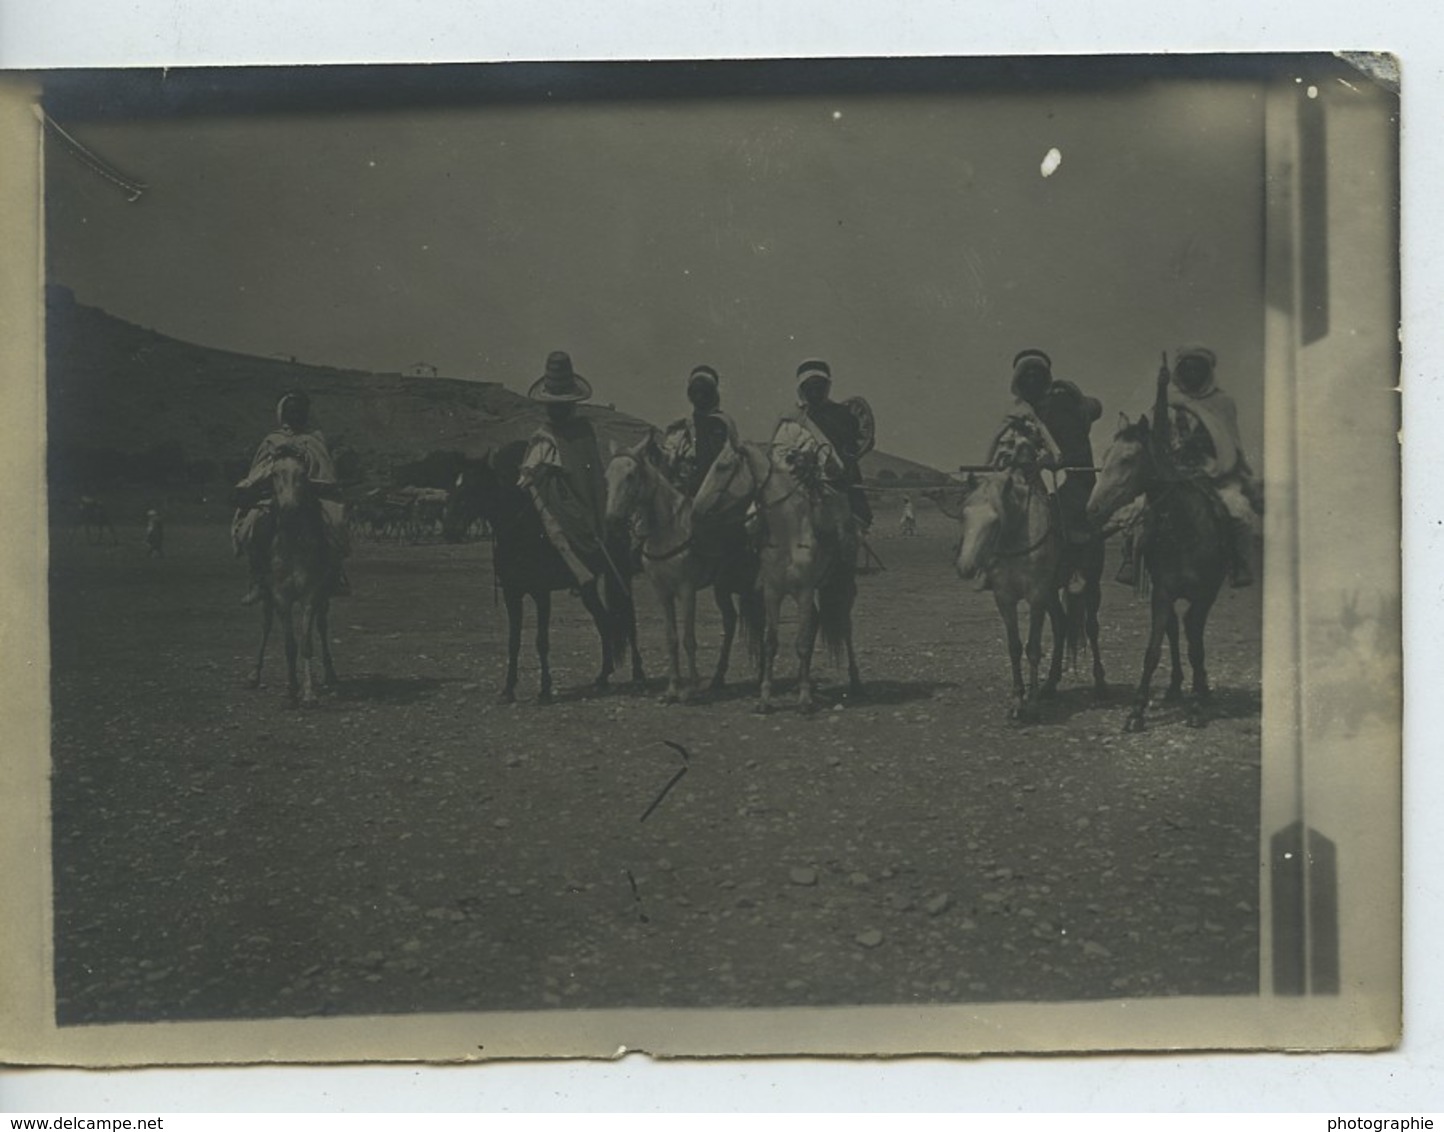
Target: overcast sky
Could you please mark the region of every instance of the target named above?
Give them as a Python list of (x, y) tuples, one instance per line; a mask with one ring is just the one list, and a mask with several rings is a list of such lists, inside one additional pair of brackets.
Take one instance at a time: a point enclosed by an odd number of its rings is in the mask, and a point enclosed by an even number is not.
[[(1055, 370), (1104, 400), (1106, 416), (1094, 439), (1101, 452), (1117, 413), (1146, 405), (1160, 351), (1197, 338), (1217, 349), (1221, 383), (1239, 399), (1246, 443), (1257, 454), (1262, 431), (1261, 88), (1255, 83), (1175, 81), (1093, 93), (1049, 92), (526, 104), (383, 112), (72, 122), (69, 129), (108, 161), (151, 187), (136, 203), (54, 144), (46, 166), (50, 276), (88, 303), (175, 337), (216, 347), (384, 372), (428, 361), (444, 375), (499, 381), (524, 393), (551, 349), (567, 349), (601, 401), (660, 422), (681, 414), (688, 369), (704, 361), (723, 373), (724, 402), (747, 435), (761, 436), (793, 402), (795, 364), (814, 355), (831, 361), (838, 398), (861, 392), (875, 407), (881, 448), (943, 468), (977, 460), (1008, 398), (1009, 360), (1020, 347), (1038, 346), (1053, 354)], [(1062, 161), (1047, 178), (1040, 166), (1054, 147)]]

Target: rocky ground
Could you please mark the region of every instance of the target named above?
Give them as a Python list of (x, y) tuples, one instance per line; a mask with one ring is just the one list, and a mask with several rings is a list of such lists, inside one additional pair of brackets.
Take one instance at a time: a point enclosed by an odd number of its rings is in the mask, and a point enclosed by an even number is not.
[[(1208, 631), (1216, 714), (1206, 730), (1185, 728), (1180, 708), (1156, 706), (1142, 735), (1120, 732), (1145, 635), (1146, 608), (1110, 582), (1102, 616), (1112, 702), (1095, 707), (1080, 673), (1032, 727), (1009, 722), (1003, 634), (989, 596), (967, 590), (950, 571), (948, 520), (925, 508), (920, 538), (875, 540), (888, 570), (862, 578), (856, 626), (867, 697), (844, 698), (838, 670), (823, 663), (820, 712), (756, 716), (741, 665), (727, 691), (689, 706), (661, 705), (661, 624), (649, 592), (640, 591), (648, 686), (591, 694), (597, 647), (579, 603), (559, 595), (552, 634), (559, 703), (538, 707), (529, 630), (519, 704), (498, 704), (506, 625), (492, 594), (489, 545), (359, 546), (351, 569), (357, 595), (334, 606), (332, 632), (341, 685), (314, 710), (287, 709), (279, 641), (260, 691), (241, 683), (258, 638), (257, 614), (236, 604), (245, 583), (221, 525), (173, 526), (164, 559), (146, 559), (137, 527), (122, 526), (120, 547), (93, 547), (58, 529), (52, 554), (54, 833), (57, 1015), (61, 1023), (568, 1007), (926, 1003), (1252, 993), (1257, 989), (1260, 624), (1258, 589), (1224, 593)], [(715, 611), (703, 601), (703, 667), (715, 657)], [(673, 743), (687, 751), (686, 774), (641, 821), (683, 762)]]

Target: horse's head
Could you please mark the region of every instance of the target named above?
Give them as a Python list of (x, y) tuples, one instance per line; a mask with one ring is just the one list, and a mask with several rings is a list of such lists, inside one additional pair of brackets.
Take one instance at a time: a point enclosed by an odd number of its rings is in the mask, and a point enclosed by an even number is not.
[(654, 470), (662, 458), (654, 431), (636, 445), (623, 449), (613, 456), (606, 469), (606, 519), (609, 524), (618, 525), (639, 513), (643, 508)]
[(1088, 518), (1096, 525), (1101, 523), (1143, 492), (1150, 464), (1150, 424), (1146, 415), (1131, 423), (1125, 414), (1121, 414), (1117, 431), (1104, 457), (1101, 469), (1087, 505)]
[(961, 514), (961, 538), (955, 565), (959, 576), (966, 580), (973, 580), (986, 568), (1000, 537), (1006, 502), (1005, 494), (1013, 473), (1002, 471), (981, 476), (971, 472), (962, 485)]
[(270, 476), (272, 494), (278, 512), (283, 515), (299, 512), (315, 505), (315, 495), (311, 486), (307, 462), (302, 454), (290, 448), (281, 448), (272, 456)]
[(754, 455), (745, 443), (738, 440), (734, 432), (730, 433), (729, 442), (715, 458), (694, 498), (693, 517), (700, 520), (742, 510), (755, 496), (760, 485), (754, 467)]

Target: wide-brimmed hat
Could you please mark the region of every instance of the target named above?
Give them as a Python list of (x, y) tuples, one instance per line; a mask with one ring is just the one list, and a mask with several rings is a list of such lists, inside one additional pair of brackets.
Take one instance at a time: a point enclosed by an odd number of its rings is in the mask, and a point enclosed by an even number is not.
[(573, 370), (570, 356), (562, 351), (555, 351), (548, 355), (545, 372), (530, 388), (527, 396), (533, 400), (552, 403), (588, 401), (592, 395), (592, 388), (584, 378)]
[(1051, 359), (1048, 354), (1039, 349), (1030, 348), (1019, 351), (1013, 358), (1012, 365), (1015, 371), (1021, 363), (1029, 359), (1039, 359), (1043, 365), (1051, 371)]

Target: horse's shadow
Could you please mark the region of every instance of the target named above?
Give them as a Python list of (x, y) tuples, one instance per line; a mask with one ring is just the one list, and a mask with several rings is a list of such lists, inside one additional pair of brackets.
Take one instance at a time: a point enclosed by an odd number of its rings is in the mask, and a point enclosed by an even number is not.
[(397, 677), (374, 674), (364, 674), (340, 679), (330, 693), (333, 698), (342, 702), (376, 702), (394, 704), (414, 704), (433, 697), (447, 682), (458, 682), (426, 677)]

